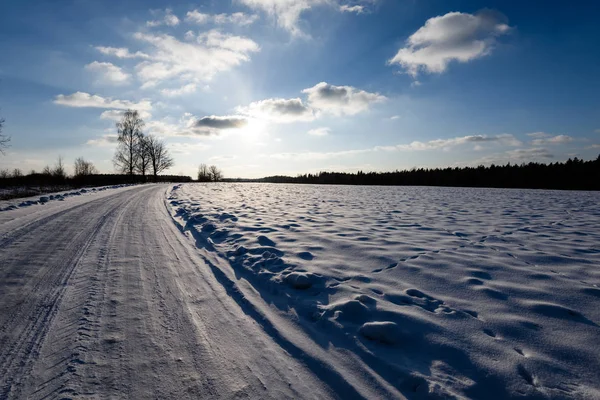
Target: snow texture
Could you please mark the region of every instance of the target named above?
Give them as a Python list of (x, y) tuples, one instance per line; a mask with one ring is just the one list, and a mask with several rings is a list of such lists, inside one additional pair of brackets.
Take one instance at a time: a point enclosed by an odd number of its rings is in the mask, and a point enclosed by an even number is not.
[(197, 254), (198, 250), (176, 227), (164, 206), (168, 185), (138, 185), (52, 202), (46, 205), (16, 209), (0, 213), (0, 399), (236, 399), (333, 398), (335, 393), (306, 367), (267, 335), (251, 316), (246, 315)]
[(68, 196), (44, 195), (48, 199), (21, 199), (0, 214), (0, 399), (107, 398), (380, 399), (596, 399), (600, 398), (600, 193), (586, 192), (440, 188), (191, 183), (179, 185), (152, 184), (82, 192)]
[(219, 281), (226, 286), (247, 314), (253, 315), (278, 342), (296, 350), (310, 367), (319, 363), (329, 374), (316, 373), (343, 397), (472, 398), (600, 398), (600, 193), (588, 192), (405, 187), (372, 187), (248, 184), (186, 184), (173, 186), (167, 203), (181, 230), (191, 238)]
[(53, 194), (48, 194), (41, 196), (34, 196), (32, 197), (0, 201), (0, 212), (41, 204), (45, 204), (51, 201), (63, 201), (69, 197), (80, 196), (86, 194), (92, 194), (102, 192), (109, 189), (117, 189), (130, 186), (132, 185), (121, 184), (123, 185), (116, 185), (99, 187), (78, 189), (70, 191), (61, 192)]

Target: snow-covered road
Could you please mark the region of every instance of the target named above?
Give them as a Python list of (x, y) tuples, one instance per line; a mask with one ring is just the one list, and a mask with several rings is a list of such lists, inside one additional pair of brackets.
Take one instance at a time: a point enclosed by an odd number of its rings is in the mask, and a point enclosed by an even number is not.
[(166, 193), (172, 186), (152, 185), (124, 188), (0, 213), (0, 398), (278, 398), (330, 398), (332, 391), (302, 359), (294, 356), (241, 307), (205, 264), (191, 241), (177, 229), (165, 206)]

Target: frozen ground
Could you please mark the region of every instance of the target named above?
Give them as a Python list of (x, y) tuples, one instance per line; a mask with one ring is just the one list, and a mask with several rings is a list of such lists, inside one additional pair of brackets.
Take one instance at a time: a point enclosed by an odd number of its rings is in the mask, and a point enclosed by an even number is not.
[(600, 223), (600, 193), (470, 189), (351, 187), (249, 184), (186, 184), (182, 185), (143, 185), (81, 194), (4, 209), (0, 214), (0, 399), (101, 398), (346, 398), (473, 398), (477, 399), (534, 398), (600, 399)]
[(251, 316), (290, 354), (299, 359), (343, 397), (474, 398), (600, 398), (600, 193), (580, 192), (442, 188), (315, 186), (250, 184), (191, 184), (174, 187), (169, 196), (171, 211), (181, 230), (194, 240), (203, 259), (247, 315)]

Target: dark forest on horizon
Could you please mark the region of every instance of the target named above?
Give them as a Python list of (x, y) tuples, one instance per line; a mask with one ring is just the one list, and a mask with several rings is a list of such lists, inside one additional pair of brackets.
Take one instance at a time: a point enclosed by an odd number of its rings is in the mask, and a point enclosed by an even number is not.
[(373, 185), (471, 187), (514, 188), (581, 190), (600, 190), (600, 155), (594, 160), (584, 161), (576, 157), (565, 162), (558, 162), (547, 164), (530, 162), (530, 163), (498, 165), (472, 167), (422, 168), (389, 172), (364, 172), (360, 171), (356, 173), (322, 172), (311, 174), (299, 175), (295, 177), (285, 176), (272, 176), (256, 179), (223, 179), (232, 182), (256, 182), (312, 184)]

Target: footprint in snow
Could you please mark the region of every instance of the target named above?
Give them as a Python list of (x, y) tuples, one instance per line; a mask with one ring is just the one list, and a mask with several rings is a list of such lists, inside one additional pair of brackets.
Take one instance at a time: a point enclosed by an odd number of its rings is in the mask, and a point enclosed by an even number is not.
[(523, 365), (519, 364), (517, 368), (517, 371), (520, 376), (529, 384), (533, 386), (537, 386), (538, 382), (537, 383), (537, 378), (528, 371)]
[(483, 332), (487, 335), (493, 338), (496, 338), (496, 335), (492, 330), (488, 329), (483, 329)]
[(270, 239), (263, 235), (259, 235), (257, 239), (259, 244), (262, 246), (272, 247), (276, 247), (276, 243)]
[(486, 280), (492, 280), (493, 278), (489, 273), (484, 271), (478, 270), (472, 270), (471, 272), (470, 270), (470, 275), (474, 277)]
[(476, 278), (465, 278), (465, 283), (469, 285), (482, 285), (485, 283), (481, 280)]
[(480, 319), (478, 317), (478, 313), (476, 311), (470, 310), (461, 310), (465, 313), (476, 319)]
[(514, 348), (515, 352), (516, 352), (522, 356), (525, 357), (527, 357), (523, 351), (522, 349), (518, 348)]
[(313, 254), (307, 251), (305, 252), (301, 252), (297, 254), (298, 257), (304, 260), (305, 260), (309, 261), (314, 259), (314, 258)]

